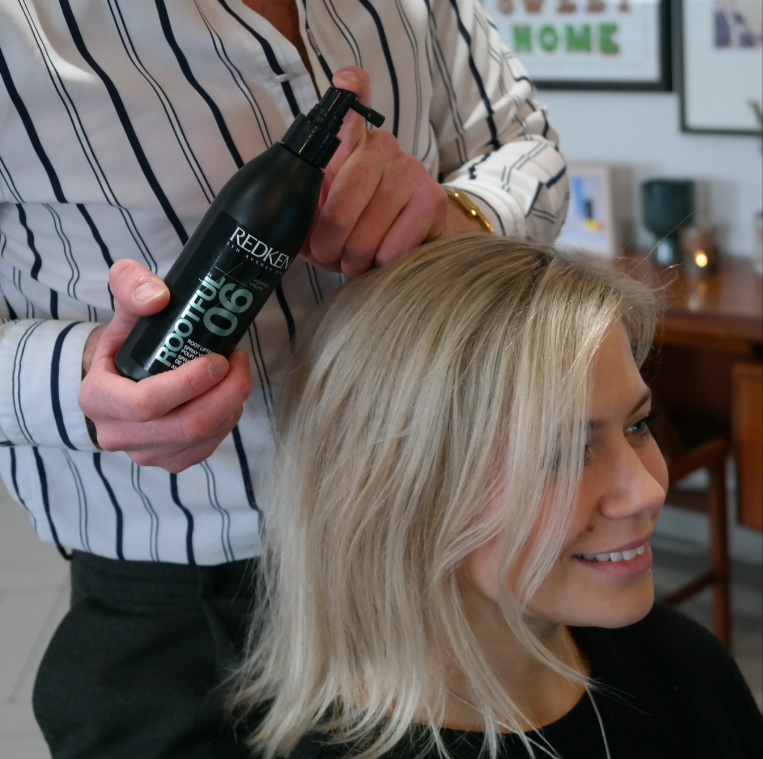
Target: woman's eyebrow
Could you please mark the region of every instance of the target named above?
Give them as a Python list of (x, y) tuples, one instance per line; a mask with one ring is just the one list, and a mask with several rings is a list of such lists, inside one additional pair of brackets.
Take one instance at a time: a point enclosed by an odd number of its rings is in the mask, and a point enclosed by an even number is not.
[(645, 404), (652, 399), (652, 392), (650, 388), (647, 388), (639, 400), (635, 405), (631, 411), (629, 415), (630, 416), (634, 414)]
[[(652, 391), (648, 387), (643, 394), (628, 414), (629, 417), (634, 414), (652, 398)], [(589, 420), (587, 425), (589, 432), (598, 428), (601, 424), (601, 420)]]

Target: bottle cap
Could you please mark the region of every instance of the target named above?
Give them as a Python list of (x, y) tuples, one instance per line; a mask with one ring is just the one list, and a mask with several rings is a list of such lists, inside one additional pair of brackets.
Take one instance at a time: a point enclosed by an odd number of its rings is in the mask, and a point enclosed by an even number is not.
[(351, 109), (356, 111), (377, 128), (384, 123), (384, 116), (358, 102), (355, 93), (330, 86), (319, 102), (306, 116), (299, 114), (280, 142), (292, 152), (318, 168), (323, 169), (328, 163), (341, 142), (337, 136), (347, 112)]

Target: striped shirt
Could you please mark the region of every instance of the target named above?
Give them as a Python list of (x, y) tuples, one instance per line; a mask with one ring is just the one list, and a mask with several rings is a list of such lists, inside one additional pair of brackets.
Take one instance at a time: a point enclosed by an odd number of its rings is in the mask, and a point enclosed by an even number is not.
[[(134, 464), (124, 453), (99, 452), (91, 442), (77, 401), (83, 346), (92, 329), (112, 316), (107, 270), (117, 258), (133, 258), (163, 277), (217, 192), (237, 168), (280, 138), (298, 112), (307, 112), (317, 99), (314, 85), (295, 47), (239, 0), (5, 0), (0, 7), (0, 457), (0, 471), (12, 495), (26, 509), (41, 539), (111, 558), (211, 565), (249, 557), (259, 552), (258, 530), (271, 448), (270, 417), (290, 334), (299, 331), (323, 297), (340, 283), (338, 276), (296, 261), (241, 343), (250, 355), (255, 386), (239, 423), (209, 459), (178, 474)], [(549, 241), (556, 237), (566, 211), (568, 183), (555, 135), (519, 61), (501, 45), (497, 32), (476, 0), (300, 0), (300, 24), (319, 91), (327, 88), (331, 71), (352, 63), (370, 71), (374, 105), (404, 150), (418, 157), (432, 176), (467, 192), (502, 233)]]

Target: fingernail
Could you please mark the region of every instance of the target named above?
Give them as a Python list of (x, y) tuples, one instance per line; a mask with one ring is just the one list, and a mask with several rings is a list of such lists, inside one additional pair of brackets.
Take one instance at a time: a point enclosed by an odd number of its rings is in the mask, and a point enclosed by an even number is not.
[(155, 298), (163, 294), (167, 287), (161, 282), (152, 280), (144, 282), (137, 287), (134, 292), (134, 298), (139, 303), (146, 303)]
[(345, 84), (345, 89), (349, 85), (353, 85), (358, 86), (360, 83), (360, 79), (355, 73), (351, 71), (342, 72), (337, 75)]
[(218, 381), (222, 379), (227, 374), (229, 366), (228, 361), (219, 355), (216, 354), (211, 356), (207, 364), (208, 372), (213, 380)]

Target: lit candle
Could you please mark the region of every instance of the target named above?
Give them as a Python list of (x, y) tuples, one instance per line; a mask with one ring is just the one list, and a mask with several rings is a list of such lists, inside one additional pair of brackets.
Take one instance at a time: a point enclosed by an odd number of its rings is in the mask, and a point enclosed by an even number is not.
[(696, 224), (683, 226), (679, 231), (679, 236), (683, 262), (683, 267), (686, 274), (690, 276), (700, 277), (715, 271), (717, 263), (717, 252), (715, 246), (715, 237), (714, 230), (710, 225)]

